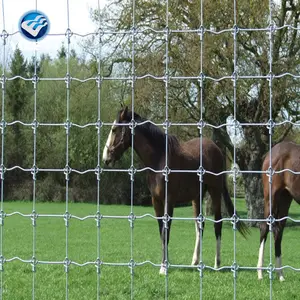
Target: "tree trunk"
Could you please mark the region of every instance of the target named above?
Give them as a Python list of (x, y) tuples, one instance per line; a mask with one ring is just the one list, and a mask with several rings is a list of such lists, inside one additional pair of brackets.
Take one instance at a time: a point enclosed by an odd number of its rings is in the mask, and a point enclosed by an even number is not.
[[(259, 128), (250, 127), (245, 130), (245, 137), (247, 141), (246, 145), (239, 152), (238, 159), (239, 157), (239, 165), (241, 170), (254, 171), (261, 171), (264, 157), (266, 150), (266, 144), (262, 141), (265, 139), (265, 135), (261, 132)], [(262, 175), (255, 173), (249, 173), (247, 174), (243, 173), (244, 182), (245, 190), (245, 199), (247, 207), (248, 217), (250, 219), (256, 219), (263, 218), (264, 207), (263, 206), (263, 196)], [(249, 226), (257, 226), (260, 222), (249, 222)]]
[[(245, 188), (245, 199), (247, 207), (248, 214), (248, 218), (251, 219), (256, 219), (263, 218), (264, 216), (264, 209), (263, 204), (264, 206), (263, 197), (263, 190), (261, 174), (244, 174)], [(249, 222), (250, 227), (251, 226), (256, 226), (260, 223), (258, 222)]]

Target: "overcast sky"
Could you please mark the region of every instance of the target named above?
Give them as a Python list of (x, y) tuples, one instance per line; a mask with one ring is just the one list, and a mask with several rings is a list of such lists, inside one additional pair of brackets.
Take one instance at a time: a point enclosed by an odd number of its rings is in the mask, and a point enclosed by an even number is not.
[[(90, 16), (89, 8), (98, 9), (98, 0), (69, 0), (69, 6), (70, 28), (73, 32), (84, 34), (90, 33), (96, 31), (96, 26), (92, 22)], [(1, 0), (0, 30), (2, 31), (4, 25), (6, 32), (11, 33), (18, 31), (18, 23), (21, 16), (27, 11), (36, 9), (36, 0)], [(58, 33), (65, 33), (67, 28), (67, 0), (37, 0), (37, 9), (41, 11), (47, 15), (50, 21), (50, 29), (49, 34)], [(34, 53), (35, 43), (28, 41), (21, 36), (20, 32), (8, 38), (8, 47), (13, 50), (17, 44), (26, 57), (31, 57)], [(48, 52), (51, 55), (56, 55), (57, 50), (60, 48), (62, 41), (66, 41), (65, 37), (48, 36), (38, 43), (38, 53)], [(83, 38), (72, 36), (71, 42), (75, 44)], [(99, 0), (101, 8), (104, 6), (105, 0)], [(4, 6), (5, 15), (4, 22), (2, 17), (3, 13), (2, 7)]]

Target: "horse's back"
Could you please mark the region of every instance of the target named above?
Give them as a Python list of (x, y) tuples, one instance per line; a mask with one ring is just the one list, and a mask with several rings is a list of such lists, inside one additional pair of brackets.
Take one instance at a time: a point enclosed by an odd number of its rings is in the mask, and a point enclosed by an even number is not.
[[(202, 164), (204, 169), (215, 173), (220, 172), (224, 170), (224, 160), (223, 155), (219, 147), (211, 140), (207, 138), (202, 138)], [(200, 164), (200, 156), (201, 152), (200, 148), (201, 140), (200, 138), (195, 138), (182, 143), (182, 152), (187, 156), (193, 157), (198, 168)]]
[[(297, 145), (296, 143), (284, 141), (277, 144), (273, 146), (271, 150), (272, 162), (272, 167), (276, 172), (280, 169), (288, 169), (292, 167), (296, 167), (299, 172), (300, 168), (300, 145)], [(264, 160), (262, 169), (263, 171), (267, 170), (270, 166), (270, 151), (269, 151), (266, 156)]]
[[(300, 145), (297, 145), (296, 143), (284, 141), (275, 145), (272, 149), (271, 152), (272, 161), (271, 164), (273, 170), (276, 171), (287, 170), (280, 173), (275, 173), (272, 177), (272, 188), (276, 190), (280, 189), (284, 189), (288, 190), (295, 200), (299, 203), (300, 201), (300, 176), (296, 174), (293, 174), (293, 172), (300, 172)], [(270, 167), (270, 153), (269, 151), (264, 161), (262, 170), (265, 171)], [(268, 184), (269, 180), (267, 175), (263, 173), (263, 182), (267, 191), (269, 189)]]

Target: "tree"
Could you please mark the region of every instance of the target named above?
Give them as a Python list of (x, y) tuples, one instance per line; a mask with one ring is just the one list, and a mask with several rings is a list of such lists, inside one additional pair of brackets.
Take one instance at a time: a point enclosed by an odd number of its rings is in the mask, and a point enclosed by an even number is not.
[[(298, 121), (300, 104), (298, 100), (299, 83), (291, 77), (285, 76), (273, 79), (271, 98), (268, 79), (273, 75), (277, 75), (287, 72), (294, 74), (298, 73), (300, 41), (298, 31), (282, 27), (285, 23), (297, 27), (299, 23), (300, 2), (289, 0), (283, 0), (280, 5), (275, 5), (273, 12), (273, 20), (279, 29), (272, 31), (272, 74), (270, 74), (269, 54), (270, 44), (268, 36), (270, 31), (269, 8), (269, 1), (249, 0), (237, 0), (237, 24), (234, 23), (233, 1), (227, 0), (216, 4), (212, 1), (205, 1), (203, 25), (206, 30), (204, 34), (202, 71), (205, 76), (203, 90), (199, 80), (170, 80), (169, 85), (169, 113), (180, 117), (181, 121), (199, 121), (199, 104), (201, 91), (203, 95), (203, 119), (210, 124), (217, 125), (226, 123), (229, 117), (236, 114), (236, 122), (244, 124), (240, 131), (243, 137), (243, 143), (237, 144), (236, 161), (243, 172), (248, 218), (259, 218), (263, 216), (262, 188), (261, 175), (247, 172), (261, 170), (263, 158), (269, 148), (269, 130), (267, 124), (271, 125), (273, 133), (272, 146), (287, 137), (292, 127), (290, 124), (273, 127), (269, 120), (279, 121), (288, 117), (291, 121)], [(171, 32), (168, 37), (169, 75), (197, 77), (200, 73), (200, 40), (198, 32), (194, 33), (172, 32), (173, 29), (183, 28), (196, 30), (200, 28), (200, 1), (190, 1), (184, 0), (169, 3), (169, 28)], [(146, 34), (140, 33), (135, 35), (135, 75), (142, 75), (150, 73), (159, 76), (165, 76), (165, 34), (155, 34), (155, 30), (165, 32), (166, 24), (165, 19), (166, 7), (163, 1), (143, 0), (135, 8), (135, 28), (145, 30)], [(127, 76), (132, 73), (132, 35), (112, 35), (103, 36), (103, 42), (108, 50), (106, 58), (110, 64), (107, 75), (113, 74), (116, 64)], [(149, 79), (147, 84), (142, 80), (136, 82), (135, 102), (141, 107), (162, 118), (161, 109), (165, 104), (164, 83)], [(132, 5), (130, 1), (110, 1), (101, 13), (103, 29), (128, 30), (132, 29)], [(216, 139), (229, 150), (233, 158), (233, 142), (225, 126), (213, 132)], [(237, 45), (236, 69), (234, 69), (234, 51), (233, 28), (236, 24), (240, 29), (236, 33)], [(236, 102), (234, 102), (231, 76), (237, 76)], [(240, 79), (242, 75), (266, 77), (259, 79)], [(242, 28), (266, 28), (265, 31), (247, 31)], [(207, 29), (218, 32), (223, 29), (230, 29), (217, 35), (210, 33)], [(98, 24), (99, 16), (96, 10), (93, 18)], [(212, 80), (208, 78), (218, 79), (226, 75), (229, 79), (219, 80)], [(272, 115), (270, 115), (269, 103), (272, 97)], [(262, 126), (251, 126), (259, 122)]]
[[(24, 110), (28, 104), (32, 95), (33, 91), (31, 82), (25, 81), (21, 78), (15, 78), (7, 84), (6, 93), (8, 98), (6, 104), (7, 109), (7, 113), (11, 116), (12, 120), (10, 121), (15, 121), (32, 122), (32, 119), (24, 114)], [(10, 156), (8, 160), (9, 165), (16, 165), (24, 167), (25, 158), (26, 154), (26, 140), (24, 136), (24, 127), (19, 124), (14, 124), (12, 128), (13, 128), (13, 138), (14, 144), (13, 151), (10, 151)], [(10, 73), (9, 71), (11, 77), (20, 76), (28, 79), (29, 75), (28, 64), (23, 55), (20, 49), (17, 47), (14, 52), (11, 60), (10, 67)], [(17, 181), (19, 179), (18, 176), (14, 179)]]

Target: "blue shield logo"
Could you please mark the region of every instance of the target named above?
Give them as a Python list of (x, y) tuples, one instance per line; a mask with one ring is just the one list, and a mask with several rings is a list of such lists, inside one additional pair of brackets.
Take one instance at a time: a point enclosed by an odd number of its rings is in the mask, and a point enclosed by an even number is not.
[(46, 36), (49, 31), (50, 27), (50, 23), (48, 18), (45, 14), (41, 12), (36, 10), (26, 12), (20, 19), (19, 22), (19, 30), (22, 35), (27, 39), (31, 41), (36, 41), (36, 42), (42, 39)]

